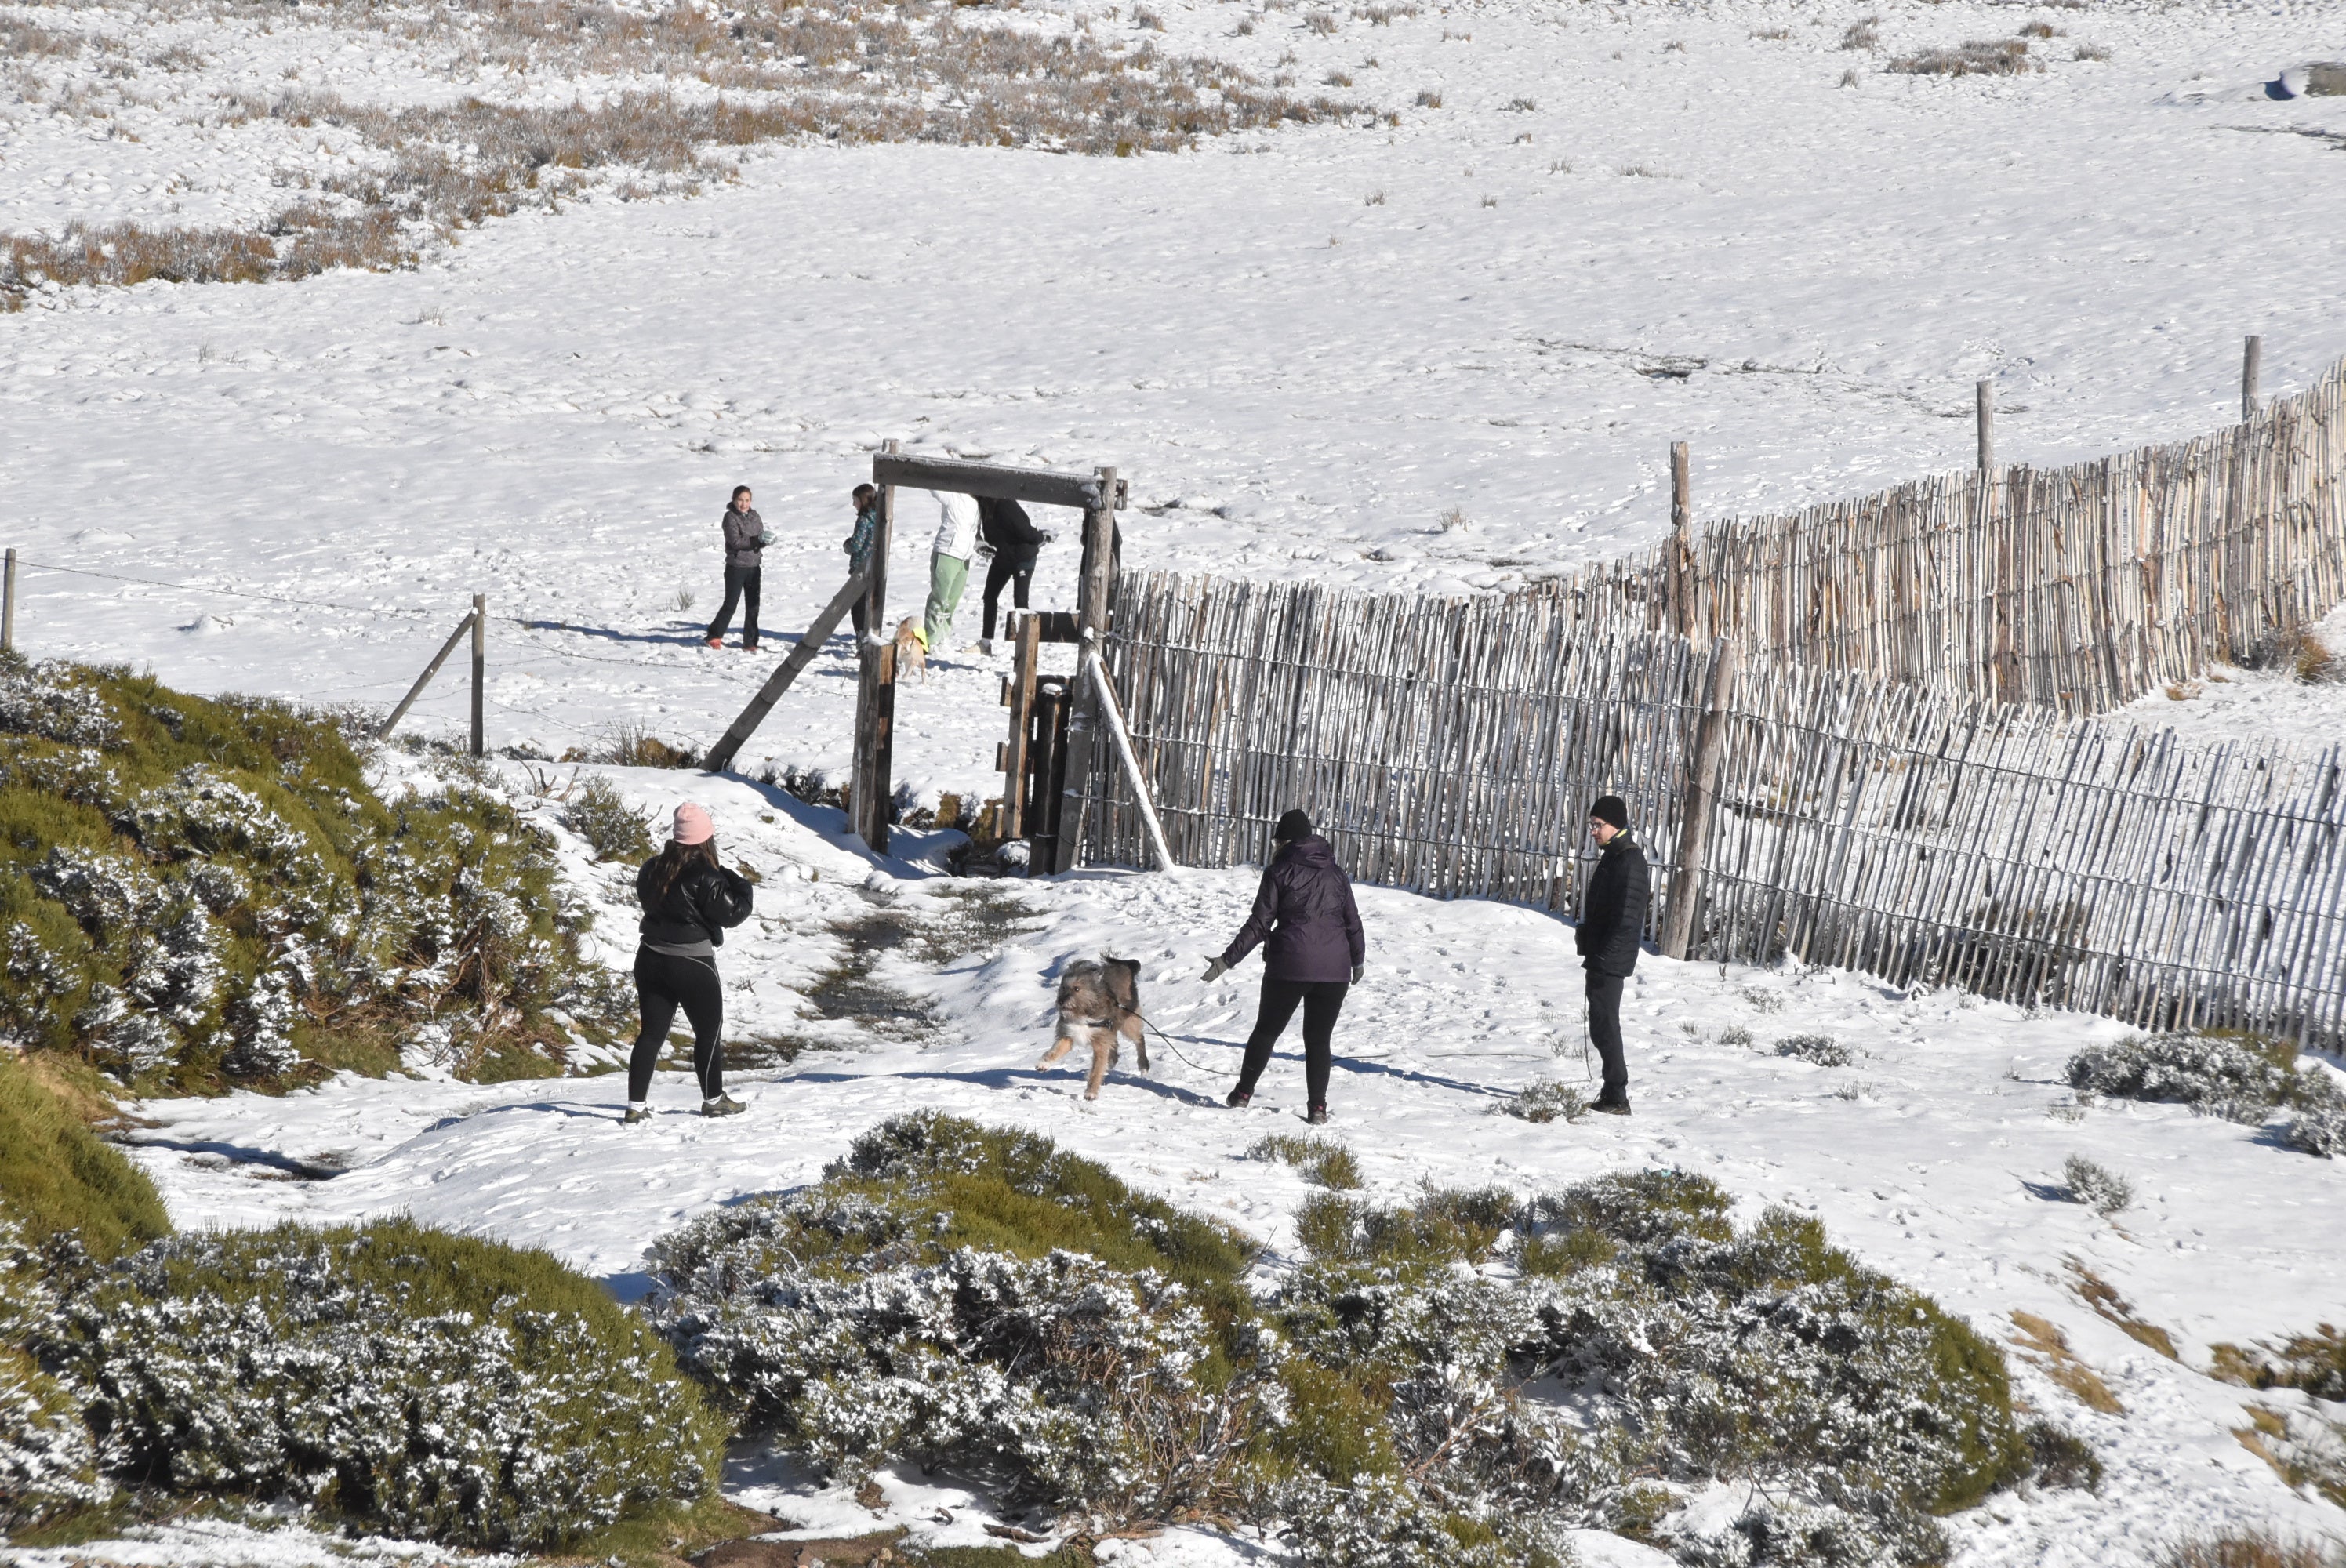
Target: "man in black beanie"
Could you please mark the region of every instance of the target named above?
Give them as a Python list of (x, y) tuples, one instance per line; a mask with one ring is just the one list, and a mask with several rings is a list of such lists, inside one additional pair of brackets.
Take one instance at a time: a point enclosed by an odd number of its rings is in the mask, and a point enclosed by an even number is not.
[(1649, 873), (1645, 853), (1628, 835), (1627, 804), (1621, 798), (1609, 794), (1597, 799), (1589, 809), (1589, 833), (1602, 852), (1587, 888), (1575, 941), (1586, 966), (1588, 1033), (1603, 1061), (1602, 1088), (1593, 1109), (1623, 1116), (1630, 1114), (1619, 1013), (1624, 980), (1634, 972), (1650, 894)]
[(1280, 1035), (1301, 1004), (1310, 1124), (1328, 1121), (1327, 1097), (1332, 1061), (1332, 1032), (1351, 983), (1360, 983), (1364, 972), (1364, 937), (1349, 881), (1301, 809), (1289, 809), (1280, 819), (1274, 832), (1272, 858), (1262, 877), (1251, 913), (1232, 943), (1204, 972), (1207, 983), (1219, 978), (1260, 943), (1264, 946), (1265, 966), (1257, 1022), (1246, 1046), (1239, 1080), (1225, 1102), (1234, 1108), (1246, 1108)]

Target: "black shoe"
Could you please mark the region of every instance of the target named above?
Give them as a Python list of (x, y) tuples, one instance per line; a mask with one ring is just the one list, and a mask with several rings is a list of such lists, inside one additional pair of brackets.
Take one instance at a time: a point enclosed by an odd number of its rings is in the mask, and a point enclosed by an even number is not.
[(1233, 1109), (1245, 1109), (1250, 1103), (1251, 1096), (1250, 1092), (1234, 1088), (1226, 1097), (1225, 1105)]
[(623, 1125), (638, 1125), (651, 1120), (652, 1114), (648, 1107), (634, 1107), (630, 1106), (626, 1112), (623, 1117)]
[(717, 1096), (704, 1100), (699, 1112), (704, 1116), (722, 1116), (739, 1114), (746, 1110), (746, 1105), (722, 1093)]
[(1314, 1104), (1309, 1107), (1306, 1118), (1308, 1124), (1316, 1125), (1324, 1125), (1331, 1119), (1327, 1106), (1323, 1104)]
[(1618, 1100), (1599, 1100), (1590, 1108), (1595, 1112), (1616, 1115), (1627, 1116), (1632, 1114), (1630, 1105), (1625, 1097)]

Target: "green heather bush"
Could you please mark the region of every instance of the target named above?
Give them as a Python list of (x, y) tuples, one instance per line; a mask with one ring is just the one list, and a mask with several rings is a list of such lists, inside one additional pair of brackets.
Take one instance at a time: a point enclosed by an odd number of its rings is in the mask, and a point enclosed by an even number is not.
[(1362, 1186), (1362, 1175), (1356, 1159), (1348, 1147), (1333, 1140), (1290, 1134), (1271, 1134), (1255, 1142), (1240, 1156), (1249, 1160), (1279, 1161), (1299, 1169), (1311, 1183), (1334, 1190), (1352, 1190)]
[[(1439, 1190), (1400, 1208), (1324, 1189), (1298, 1214), (1308, 1258), (1260, 1299), (1242, 1284), (1252, 1261), (1239, 1237), (1138, 1194), (1043, 1139), (930, 1113), (894, 1118), (866, 1135), (820, 1185), (708, 1215), (660, 1245), (654, 1316), (721, 1400), (831, 1473), (851, 1480), (893, 1458), (958, 1467), (1021, 1502), (1086, 1515), (1094, 1528), (1145, 1520), (1286, 1521), (1310, 1568), (1539, 1565), (1568, 1561), (1564, 1531), (1592, 1525), (1666, 1540), (1689, 1563), (1937, 1562), (1947, 1545), (1933, 1520), (2029, 1471), (2033, 1440), (2016, 1428), (2001, 1353), (1936, 1306), (1832, 1248), (1815, 1220), (1780, 1208), (1739, 1229), (1724, 1191), (1684, 1172), (1623, 1173), (1526, 1200), (1499, 1188)], [(1755, 1504), (1719, 1532), (1672, 1529), (1683, 1496), (1714, 1480), (1749, 1484)], [(2091, 1461), (2035, 1441), (2068, 1470)]]
[(105, 1472), (133, 1484), (301, 1505), (365, 1530), (454, 1545), (546, 1550), (618, 1519), (709, 1493), (727, 1430), (649, 1325), (550, 1257), (392, 1220), (357, 1227), (221, 1232), (157, 1241), (71, 1290), (39, 1349), (61, 1383), (80, 1400)]
[(586, 779), (566, 803), (562, 815), (563, 825), (585, 838), (599, 860), (641, 862), (656, 853), (648, 820), (645, 814), (627, 802), (623, 795), (609, 779), (599, 776)]
[(0, 657), (0, 1046), (74, 1051), (140, 1089), (209, 1087), (222, 1077), (280, 1081), (309, 1058), (333, 1061), (342, 1037), (414, 1031), (437, 1040), (459, 1068), (559, 1035), (553, 1011), (590, 1027), (617, 1014), (616, 988), (576, 948), (586, 913), (558, 897), (550, 847), (505, 803), (461, 783), (389, 804), (368, 789), (360, 757), (332, 720), (267, 702), (191, 697), (122, 670)]
[(70, 1233), (91, 1254), (102, 1260), (168, 1234), (171, 1227), (151, 1180), (117, 1150), (99, 1139), (29, 1064), (0, 1054), (0, 1216), (15, 1223), (24, 1242), (37, 1247)]

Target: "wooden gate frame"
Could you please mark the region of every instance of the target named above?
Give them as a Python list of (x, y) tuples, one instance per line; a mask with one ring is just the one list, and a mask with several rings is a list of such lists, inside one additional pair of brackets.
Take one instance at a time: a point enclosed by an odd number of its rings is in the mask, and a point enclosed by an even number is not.
[[(866, 631), (862, 643), (854, 756), (849, 802), (851, 827), (876, 854), (887, 852), (892, 800), (893, 642), (883, 631), (887, 556), (892, 537), (897, 485), (1078, 509), (1085, 514), (1076, 638), (1086, 651), (1103, 648), (1109, 624), (1116, 550), (1115, 513), (1127, 504), (1127, 487), (1113, 467), (1097, 467), (1090, 476), (985, 463), (905, 455), (892, 438), (873, 457), (872, 480), (880, 494), (880, 523), (867, 592)], [(1052, 864), (1033, 868), (1039, 873), (1073, 869), (1080, 854), (1084, 788), (1090, 772), (1100, 710), (1089, 683), (1078, 680), (1067, 728), (1066, 779)]]

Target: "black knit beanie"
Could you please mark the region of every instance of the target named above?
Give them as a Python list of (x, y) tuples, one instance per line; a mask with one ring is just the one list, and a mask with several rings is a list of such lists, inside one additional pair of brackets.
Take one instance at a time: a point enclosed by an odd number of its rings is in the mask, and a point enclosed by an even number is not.
[(1628, 816), (1626, 802), (1618, 796), (1609, 794), (1597, 799), (1589, 809), (1588, 814), (1591, 819), (1605, 821), (1617, 830), (1626, 830), (1628, 825)]
[(1313, 830), (1309, 816), (1300, 809), (1289, 809), (1279, 820), (1274, 834), (1274, 843), (1289, 843), (1310, 837)]

